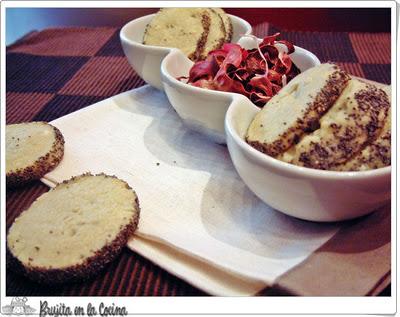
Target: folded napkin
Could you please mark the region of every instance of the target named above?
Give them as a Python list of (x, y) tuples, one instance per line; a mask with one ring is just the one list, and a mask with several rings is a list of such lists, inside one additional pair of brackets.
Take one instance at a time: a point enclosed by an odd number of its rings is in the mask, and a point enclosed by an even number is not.
[[(112, 174), (128, 182), (137, 192), (141, 208), (141, 217), (136, 236), (128, 243), (129, 247), (190, 283), (212, 294), (219, 295), (250, 295), (281, 280), (283, 286), (301, 294), (296, 288), (296, 279), (284, 279), (310, 259), (321, 256), (314, 252), (334, 236), (343, 225), (337, 224), (321, 224), (304, 221), (283, 215), (263, 203), (248, 190), (235, 171), (226, 147), (212, 143), (201, 135), (187, 129), (168, 102), (164, 94), (148, 86), (139, 88), (110, 98), (51, 122), (60, 129), (65, 138), (65, 157), (59, 166), (41, 180), (50, 186), (76, 175), (86, 172)], [(380, 278), (390, 270), (390, 259), (389, 266), (378, 264), (380, 269), (365, 277), (375, 286)], [(383, 246), (389, 246), (390, 257), (390, 238)], [(340, 263), (340, 258), (334, 258), (336, 264)]]

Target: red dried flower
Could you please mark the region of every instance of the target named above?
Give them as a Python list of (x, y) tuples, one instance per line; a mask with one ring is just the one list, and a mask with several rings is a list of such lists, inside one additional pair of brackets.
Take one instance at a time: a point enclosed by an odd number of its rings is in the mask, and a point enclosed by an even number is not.
[[(292, 43), (284, 40), (277, 40), (280, 33), (275, 34), (264, 38), (257, 48), (249, 50), (244, 49), (240, 45), (232, 43), (225, 43), (221, 49), (215, 50), (210, 52), (205, 60), (196, 62), (191, 68), (189, 73), (188, 84), (202, 88), (239, 93), (246, 96), (259, 107), (263, 107), (277, 92), (300, 72), (289, 56), (295, 49)], [(274, 44), (281, 43), (287, 47), (287, 52), (280, 52)]]

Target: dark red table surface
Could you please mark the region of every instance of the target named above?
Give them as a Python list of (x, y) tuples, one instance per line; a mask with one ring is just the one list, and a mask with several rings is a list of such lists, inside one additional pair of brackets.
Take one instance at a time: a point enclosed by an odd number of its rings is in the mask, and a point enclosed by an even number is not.
[[(32, 33), (17, 43), (7, 48), (6, 65), (6, 123), (14, 123), (39, 120), (50, 121), (101, 100), (145, 84), (128, 65), (123, 54), (118, 37), (119, 28), (107, 27), (103, 28), (75, 28), (51, 29)], [(32, 282), (7, 270), (6, 279), (6, 296), (48, 296), (71, 295), (77, 296), (134, 295), (207, 295), (125, 247), (120, 257), (95, 278), (85, 282), (58, 286), (49, 288)], [(282, 31), (282, 37), (315, 53), (322, 62), (333, 61), (354, 75), (390, 84), (390, 33), (382, 33), (312, 32)], [(38, 181), (21, 188), (6, 190), (6, 224), (8, 228), (18, 214), (28, 207), (38, 196), (49, 189)], [(265, 23), (254, 27), (254, 34), (261, 37), (279, 30)], [(274, 290), (266, 288), (261, 294), (275, 295)], [(390, 295), (390, 287), (384, 290), (382, 295)]]

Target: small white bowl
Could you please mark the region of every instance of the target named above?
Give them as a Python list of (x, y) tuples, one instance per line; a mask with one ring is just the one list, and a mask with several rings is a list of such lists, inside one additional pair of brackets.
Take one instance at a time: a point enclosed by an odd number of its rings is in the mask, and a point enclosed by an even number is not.
[[(239, 94), (228, 92), (223, 92), (196, 87), (175, 79), (181, 76), (188, 76), (189, 71), (194, 63), (178, 50), (174, 50), (165, 57), (161, 65), (161, 74), (165, 92), (170, 102), (187, 127), (205, 135), (213, 141), (222, 144), (226, 143), (225, 137), (224, 122), (226, 112), (234, 97)], [(295, 46), (295, 52), (290, 55), (293, 61), (302, 72), (309, 68), (319, 65), (320, 61), (314, 54), (302, 48)], [(242, 37), (238, 42), (243, 48), (250, 49), (255, 47), (255, 40), (247, 37)]]
[(291, 164), (280, 161), (256, 150), (245, 142), (245, 135), (250, 124), (259, 109), (246, 98), (239, 96), (233, 100), (226, 114), (225, 124), (227, 143), (230, 155), (237, 172), (245, 183), (259, 198), (272, 207), (288, 215), (307, 220), (328, 222), (345, 220), (358, 217), (369, 213), (388, 202), (391, 196), (391, 166), (368, 171), (356, 172), (342, 172), (326, 171), (296, 166)]
[[(142, 44), (143, 40), (143, 36), (147, 25), (156, 14), (151, 14), (134, 20), (127, 23), (120, 31), (120, 38), (123, 50), (131, 66), (144, 81), (152, 86), (161, 90), (163, 89), (160, 73), (160, 66), (163, 59), (173, 50), (172, 48), (147, 45)], [(252, 28), (248, 22), (238, 17), (232, 15), (228, 15), (231, 19), (233, 28), (232, 42), (237, 42), (242, 34), (251, 34)]]

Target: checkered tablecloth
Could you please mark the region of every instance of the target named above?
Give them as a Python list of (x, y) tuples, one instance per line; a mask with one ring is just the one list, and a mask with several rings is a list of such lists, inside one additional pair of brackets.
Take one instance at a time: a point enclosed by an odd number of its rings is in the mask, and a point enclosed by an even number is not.
[[(61, 28), (34, 32), (7, 48), (6, 63), (6, 123), (14, 123), (39, 120), (50, 121), (109, 97), (145, 84), (130, 67), (123, 53), (120, 45), (118, 28)], [(84, 283), (64, 285), (50, 288), (33, 283), (8, 271), (6, 275), (6, 296), (61, 295), (190, 295), (206, 295), (130, 250), (125, 249), (119, 259), (115, 261), (103, 272), (94, 279)], [(390, 84), (390, 50), (390, 33), (334, 33), (281, 31), (282, 38), (291, 41), (296, 45), (308, 49), (317, 55), (322, 62), (330, 61), (338, 63), (342, 68), (355, 75), (380, 82)], [(6, 224), (8, 229), (17, 215), (25, 209), (41, 194), (49, 189), (38, 181), (22, 188), (7, 190), (6, 197)], [(260, 37), (279, 31), (266, 23), (254, 27), (254, 34)], [(274, 291), (265, 289), (266, 294)]]

